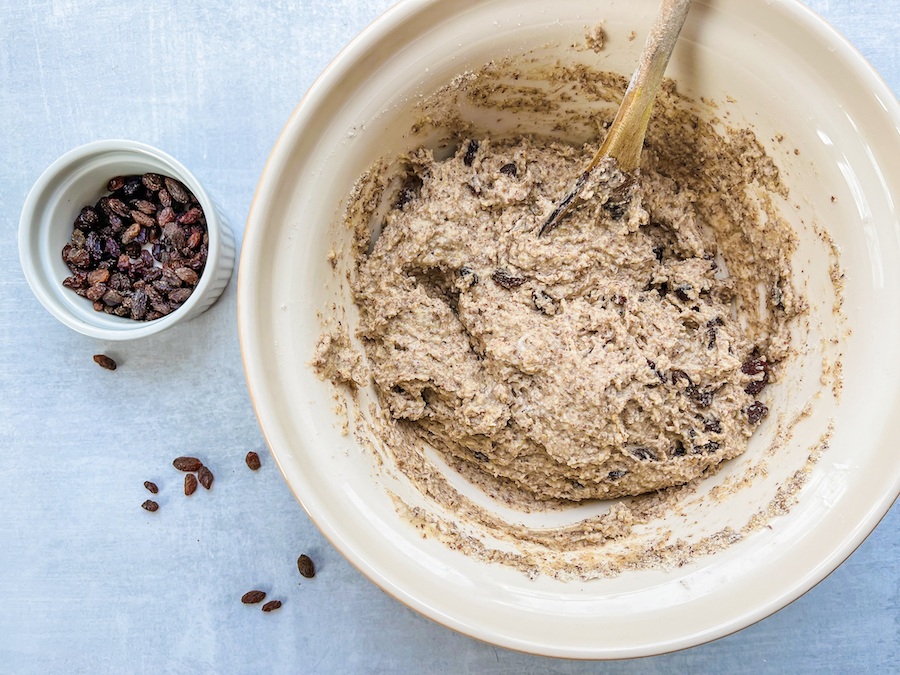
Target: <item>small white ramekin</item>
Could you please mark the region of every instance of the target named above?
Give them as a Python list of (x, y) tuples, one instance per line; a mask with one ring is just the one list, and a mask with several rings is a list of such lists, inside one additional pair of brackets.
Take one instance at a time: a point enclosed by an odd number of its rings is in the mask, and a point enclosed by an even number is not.
[[(221, 210), (193, 174), (168, 154), (145, 144), (126, 140), (104, 140), (83, 145), (65, 154), (48, 167), (38, 179), (27, 196), (20, 219), (19, 234), (19, 255), (24, 274), (33, 292), (46, 309), (64, 324), (89, 337), (116, 341), (136, 339), (157, 333), (179, 322), (190, 320), (208, 309), (221, 294), (231, 277), (235, 258), (235, 247), (233, 234)], [(197, 197), (206, 217), (209, 240), (206, 266), (193, 293), (182, 306), (168, 315), (152, 321), (138, 321), (95, 311), (91, 302), (61, 284), (71, 273), (61, 257), (62, 248), (70, 240), (75, 220), (84, 205), (91, 205), (108, 192), (107, 183), (113, 176), (142, 174), (148, 172), (158, 173), (181, 181)]]

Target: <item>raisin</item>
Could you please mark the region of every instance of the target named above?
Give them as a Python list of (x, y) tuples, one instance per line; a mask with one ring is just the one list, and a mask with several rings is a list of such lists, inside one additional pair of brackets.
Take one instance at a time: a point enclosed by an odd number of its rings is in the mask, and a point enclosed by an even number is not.
[(193, 290), (189, 288), (178, 288), (168, 293), (168, 298), (171, 303), (174, 303), (179, 305), (184, 303), (190, 296)]
[(609, 215), (614, 220), (620, 220), (626, 215), (626, 203), (619, 201), (614, 201), (610, 199), (605, 202), (602, 207)]
[(112, 212), (121, 217), (130, 217), (131, 210), (129, 208), (125, 203), (118, 199), (110, 198), (107, 202), (108, 207)]
[(108, 192), (114, 192), (121, 189), (125, 184), (126, 180), (125, 176), (117, 176), (109, 180), (107, 187)]
[(711, 433), (722, 433), (722, 429), (721, 424), (719, 420), (714, 418), (704, 421), (704, 431)]
[(673, 456), (684, 456), (686, 453), (686, 449), (684, 445), (681, 441), (677, 441), (674, 447), (673, 452)]
[(150, 492), (154, 494), (158, 494), (158, 487), (153, 483), (149, 481), (145, 481), (144, 483), (144, 487)]
[(177, 267), (174, 271), (178, 278), (185, 283), (194, 286), (198, 283), (199, 279), (198, 275), (191, 269), (184, 267)]
[(720, 445), (718, 442), (713, 441), (709, 441), (708, 443), (702, 445), (694, 446), (691, 454), (697, 455), (705, 453), (712, 454), (719, 449)]
[(741, 367), (741, 371), (745, 374), (753, 376), (768, 371), (768, 363), (761, 359), (752, 359), (745, 362)]
[(630, 449), (630, 453), (639, 460), (645, 460), (658, 461), (659, 458), (657, 453), (653, 449), (640, 447)]
[(199, 470), (203, 463), (198, 458), (182, 456), (177, 458), (173, 461), (173, 466), (180, 471), (187, 472), (195, 472)]
[(479, 278), (477, 274), (470, 268), (466, 266), (464, 266), (459, 269), (459, 275), (463, 278), (470, 288), (478, 284)]
[(196, 491), (198, 482), (196, 477), (191, 473), (185, 474), (184, 487), (184, 493), (186, 496), (190, 496)]
[(87, 280), (89, 284), (93, 285), (99, 283), (105, 283), (109, 279), (110, 275), (109, 271), (104, 269), (99, 269), (89, 272), (87, 275)]
[(768, 373), (764, 373), (763, 377), (762, 379), (753, 381), (747, 384), (745, 388), (745, 392), (749, 394), (754, 396), (758, 394), (767, 386), (768, 382)]
[(103, 297), (107, 290), (106, 284), (94, 284), (87, 290), (86, 295), (87, 298), (92, 301), (99, 301)]
[(558, 301), (544, 291), (532, 290), (532, 300), (536, 309), (548, 316), (555, 316), (559, 310), (559, 305)]
[(716, 326), (709, 326), (707, 329), (707, 349), (713, 349), (715, 346), (717, 338), (717, 330)]
[(262, 591), (257, 590), (253, 590), (244, 594), (241, 599), (241, 602), (245, 604), (257, 604), (262, 601), (266, 597), (266, 593)]
[(82, 289), (87, 281), (86, 276), (82, 273), (76, 273), (75, 275), (68, 277), (62, 282), (64, 286), (73, 290), (77, 290)]
[(159, 506), (157, 502), (150, 500), (146, 500), (141, 506), (146, 510), (150, 512), (155, 512), (158, 510)]
[(477, 451), (474, 451), (473, 454), (478, 461), (483, 462), (487, 462), (489, 461), (489, 457), (485, 454), (481, 452)]
[(758, 401), (754, 401), (747, 409), (748, 416), (750, 424), (755, 426), (757, 424), (768, 415), (769, 411), (767, 406)]
[(116, 362), (108, 356), (103, 354), (93, 355), (93, 360), (104, 369), (112, 370), (116, 370), (117, 366)]
[(302, 554), (297, 561), (298, 571), (303, 577), (309, 579), (315, 577), (315, 566), (311, 558), (307, 554)]
[(176, 222), (183, 225), (196, 223), (203, 215), (202, 211), (198, 208), (192, 208), (176, 217)]
[(198, 479), (200, 483), (206, 490), (210, 489), (214, 479), (213, 473), (205, 466), (201, 466), (198, 470)]
[(107, 290), (102, 299), (105, 304), (110, 307), (114, 307), (122, 304), (123, 296), (118, 292), (114, 290), (111, 289)]
[(255, 471), (259, 469), (261, 465), (260, 458), (256, 452), (251, 451), (246, 454), (245, 461), (247, 465), (251, 470)]
[(683, 370), (678, 369), (671, 371), (671, 377), (672, 383), (676, 385), (682, 380), (687, 381), (689, 387), (694, 385), (691, 379)]
[(88, 233), (85, 240), (85, 250), (88, 252), (91, 262), (96, 263), (100, 262), (103, 256), (102, 249), (102, 239), (98, 233), (93, 231)]
[(690, 297), (687, 293), (693, 289), (692, 285), (686, 284), (679, 284), (674, 290), (675, 295), (683, 302), (690, 302)]
[[(665, 374), (658, 370), (654, 361), (647, 359), (647, 364), (651, 369), (657, 376), (663, 384), (667, 383), (667, 378)], [(674, 373), (673, 374), (673, 384), (675, 380)], [(681, 370), (676, 372), (682, 372)]]
[(202, 233), (198, 231), (192, 231), (186, 243), (186, 247), (189, 249), (196, 249), (200, 244), (202, 240)]
[(87, 231), (96, 229), (100, 227), (102, 222), (97, 210), (89, 206), (84, 206), (76, 219), (74, 224), (76, 228), (82, 231)]
[(662, 247), (656, 247), (652, 250), (658, 262), (662, 262), (663, 258), (663, 255), (664, 251)]
[(117, 259), (121, 253), (120, 245), (116, 240), (111, 237), (106, 237), (103, 242), (103, 252), (108, 259)]
[(697, 403), (697, 405), (703, 408), (709, 407), (712, 403), (714, 395), (714, 391), (705, 391), (695, 387), (690, 394), (692, 399)]
[(500, 173), (512, 177), (517, 177), (517, 166), (513, 163), (507, 163), (499, 169)]
[(463, 159), (463, 163), (467, 166), (471, 166), (475, 158), (479, 145), (478, 141), (474, 140), (470, 140), (464, 155)]
[(173, 201), (171, 196), (167, 190), (164, 188), (159, 191), (158, 195), (157, 195), (161, 205), (166, 208), (172, 207)]
[(143, 227), (148, 228), (152, 227), (156, 225), (156, 220), (151, 216), (139, 210), (131, 210), (131, 216), (135, 223)]
[(625, 476), (627, 472), (623, 470), (615, 470), (609, 472), (608, 477), (611, 480), (616, 480)]
[(157, 192), (162, 189), (163, 183), (163, 177), (158, 174), (152, 173), (146, 173), (141, 178), (144, 185), (150, 192)]
[(168, 192), (175, 201), (183, 203), (186, 203), (190, 201), (190, 194), (182, 183), (174, 179), (165, 176), (164, 181)]
[(142, 190), (143, 185), (141, 179), (138, 177), (131, 177), (122, 188), (121, 191), (124, 196), (131, 198), (135, 198)]
[(176, 215), (174, 211), (171, 207), (164, 207), (158, 214), (156, 219), (159, 225), (164, 228), (168, 224), (174, 222), (176, 218)]
[(525, 283), (526, 279), (523, 277), (517, 277), (502, 269), (497, 269), (492, 276), (494, 282), (506, 289), (510, 290), (518, 287)]
[(121, 237), (121, 242), (123, 245), (127, 245), (133, 242), (141, 231), (141, 227), (139, 223), (134, 223), (127, 228)]
[(133, 293), (131, 308), (132, 318), (136, 320), (141, 320), (145, 315), (147, 307), (147, 293), (142, 289), (138, 289)]
[(263, 605), (262, 610), (264, 612), (270, 612), (278, 609), (282, 607), (282, 602), (278, 600), (274, 600), (268, 602)]

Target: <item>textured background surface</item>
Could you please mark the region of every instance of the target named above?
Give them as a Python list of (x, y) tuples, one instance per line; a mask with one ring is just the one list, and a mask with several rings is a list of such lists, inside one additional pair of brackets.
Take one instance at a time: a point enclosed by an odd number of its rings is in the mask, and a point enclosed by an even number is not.
[[(595, 664), (543, 659), (491, 647), (434, 624), (391, 599), (344, 561), (308, 520), (268, 457), (244, 384), (236, 327), (236, 278), (216, 305), (199, 319), (138, 344), (114, 346), (77, 335), (52, 318), (33, 297), (18, 266), (16, 236), (19, 213), (28, 190), (43, 169), (65, 151), (92, 140), (121, 137), (150, 143), (178, 157), (218, 197), (239, 242), (258, 176), (283, 124), (312, 81), (347, 42), (393, 3), (389, 0), (307, 0), (114, 2), (110, 0), (0, 1), (0, 497), (0, 672), (23, 673), (482, 672), (486, 673), (899, 671), (900, 667), (900, 511), (896, 506), (858, 551), (820, 586), (772, 617), (728, 638), (676, 654), (630, 662)], [(860, 48), (896, 93), (900, 90), (900, 0), (813, 0), (809, 3)], [(207, 461), (217, 476), (213, 490), (185, 498), (171, 458), (192, 453)], [(241, 593), (259, 587), (286, 604), (269, 616), (236, 602)], [(311, 582), (299, 578), (294, 561), (302, 551), (315, 557), (320, 574)], [(138, 507), (148, 496), (141, 483), (149, 479), (161, 486), (159, 513), (148, 514)], [(113, 374), (90, 361), (98, 352), (110, 353), (122, 366)], [(264, 465), (256, 475), (242, 461), (250, 448), (259, 451)]]

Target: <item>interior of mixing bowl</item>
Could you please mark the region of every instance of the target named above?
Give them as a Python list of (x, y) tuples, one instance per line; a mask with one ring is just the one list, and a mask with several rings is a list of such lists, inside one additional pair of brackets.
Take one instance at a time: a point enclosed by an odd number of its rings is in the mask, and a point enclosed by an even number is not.
[[(656, 7), (655, 0), (611, 4), (566, 0), (550, 6), (535, 2), (402, 3), (354, 42), (317, 82), (289, 122), (266, 167), (248, 223), (240, 279), (241, 338), (250, 389), (263, 431), (286, 480), (318, 526), (354, 564), (392, 595), (431, 618), (470, 635), (508, 647), (557, 656), (608, 658), (645, 655), (690, 646), (734, 631), (773, 612), (821, 580), (855, 548), (885, 512), (900, 488), (900, 460), (891, 448), (896, 426), (898, 358), (890, 348), (900, 331), (892, 297), (898, 286), (898, 218), (895, 208), (900, 177), (899, 105), (857, 53), (799, 3), (695, 2), (668, 71), (684, 94), (717, 102), (705, 111), (731, 124), (750, 125), (780, 168), (792, 195), (781, 208), (802, 239), (794, 264), (810, 300), (810, 333), (798, 336), (803, 352), (772, 396), (771, 408), (796, 412), (811, 402), (811, 412), (769, 464), (769, 476), (720, 504), (706, 503), (667, 523), (675, 537), (695, 537), (743, 524), (800, 469), (833, 420), (834, 434), (791, 511), (721, 552), (675, 570), (641, 571), (589, 582), (562, 582), (543, 577), (531, 581), (519, 572), (469, 559), (420, 534), (399, 518), (385, 487), (414, 500), (413, 490), (378, 466), (352, 435), (342, 436), (331, 386), (318, 380), (307, 365), (321, 330), (321, 315), (355, 321), (344, 276), (333, 271), (325, 254), (348, 246), (350, 234), (341, 227), (341, 213), (355, 180), (376, 160), (422, 142), (406, 133), (416, 120), (415, 104), (460, 73), (505, 56), (575, 59), (565, 47), (582, 40), (586, 27), (603, 20), (608, 38), (605, 50), (577, 55), (603, 70), (630, 74)], [(754, 435), (748, 452), (711, 480), (705, 491), (762, 457), (777, 427), (773, 418)], [(844, 280), (843, 323), (835, 314), (829, 250), (816, 231), (824, 227), (839, 247)], [(817, 398), (823, 358), (841, 362), (844, 381), (840, 402), (828, 389)], [(533, 525), (583, 517), (599, 507), (587, 504), (563, 515), (529, 516)], [(510, 119), (491, 115), (474, 120), (484, 129), (509, 127)], [(453, 484), (484, 505), (490, 502), (457, 479)]]

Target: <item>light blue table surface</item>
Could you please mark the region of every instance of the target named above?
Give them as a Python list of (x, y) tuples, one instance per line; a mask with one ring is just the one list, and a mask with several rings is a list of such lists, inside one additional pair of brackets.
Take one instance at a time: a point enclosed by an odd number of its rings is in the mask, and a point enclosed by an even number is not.
[[(153, 144), (182, 160), (218, 198), (240, 242), (250, 202), (265, 161), (287, 117), (314, 79), (345, 44), (393, 3), (389, 0), (134, 1), (130, 0), (0, 0), (0, 673), (299, 673), (874, 672), (900, 672), (900, 512), (896, 506), (846, 564), (805, 596), (768, 619), (729, 637), (680, 653), (627, 662), (581, 663), (535, 657), (500, 649), (457, 634), (405, 608), (363, 577), (323, 538), (296, 502), (267, 453), (245, 386), (236, 328), (236, 275), (218, 303), (199, 319), (138, 344), (110, 344), (80, 336), (53, 319), (30, 293), (17, 259), (18, 216), (29, 187), (48, 164), (72, 147), (97, 139), (126, 138)], [(858, 47), (897, 93), (900, 89), (900, 0), (813, 0), (809, 3)], [(170, 459), (182, 453), (201, 456), (217, 475), (213, 490), (186, 498)], [(244, 591), (257, 587), (286, 602), (280, 611), (267, 615), (236, 602)], [(317, 561), (318, 577), (301, 581), (294, 561), (304, 551)], [(143, 512), (146, 479), (161, 487), (159, 513)], [(115, 374), (97, 368), (90, 357), (104, 351), (121, 363)], [(260, 452), (263, 468), (254, 474), (242, 463), (248, 449)]]

